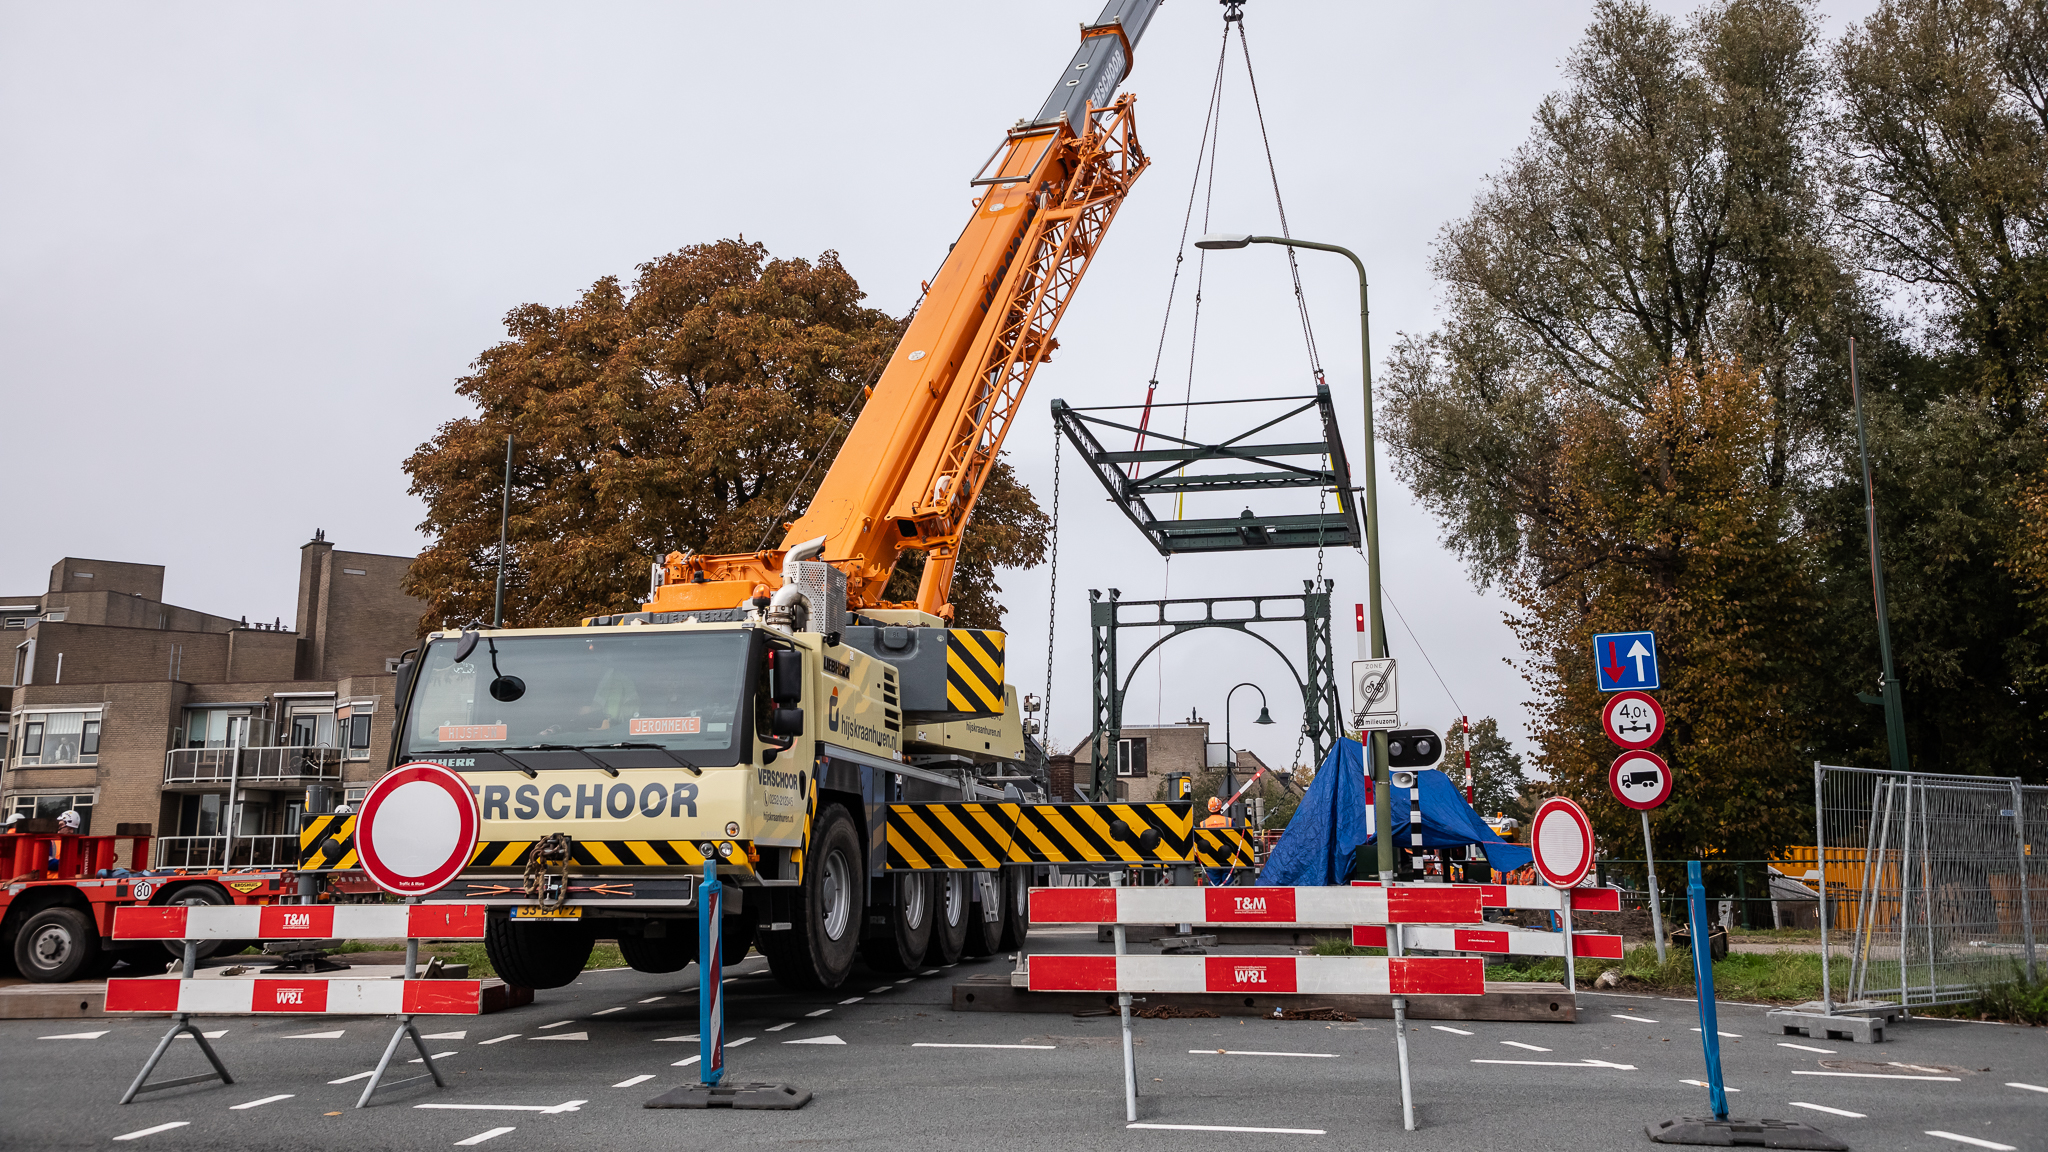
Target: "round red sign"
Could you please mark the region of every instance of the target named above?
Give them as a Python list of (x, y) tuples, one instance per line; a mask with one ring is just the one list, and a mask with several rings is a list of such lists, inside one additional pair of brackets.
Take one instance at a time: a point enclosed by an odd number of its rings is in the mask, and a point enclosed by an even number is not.
[(1567, 888), (1576, 886), (1591, 869), (1594, 857), (1594, 842), (1589, 817), (1576, 803), (1564, 798), (1552, 798), (1541, 805), (1533, 818), (1529, 842), (1533, 850), (1535, 867), (1545, 880), (1554, 887)]
[(1667, 763), (1653, 753), (1640, 750), (1624, 752), (1610, 766), (1609, 789), (1618, 801), (1632, 808), (1646, 810), (1657, 808), (1669, 798), (1673, 785), (1673, 775)]
[(1661, 707), (1653, 697), (1644, 692), (1631, 690), (1618, 693), (1610, 697), (1602, 711), (1603, 729), (1610, 740), (1621, 747), (1633, 749), (1651, 747), (1661, 738), (1666, 723)]
[(436, 891), (457, 877), (476, 851), (481, 817), (476, 798), (458, 774), (439, 764), (420, 762), (398, 766), (374, 783), (362, 801), (354, 838), (364, 872), (380, 887), (399, 895), (421, 895)]

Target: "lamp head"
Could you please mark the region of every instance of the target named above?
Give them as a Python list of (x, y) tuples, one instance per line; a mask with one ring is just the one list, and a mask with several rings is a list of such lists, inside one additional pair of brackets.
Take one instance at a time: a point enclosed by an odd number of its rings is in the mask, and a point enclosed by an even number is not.
[(1259, 716), (1254, 722), (1255, 724), (1266, 725), (1271, 725), (1276, 722), (1271, 718), (1267, 707), (1262, 706)]
[(1213, 250), (1240, 249), (1247, 247), (1253, 240), (1251, 234), (1208, 234), (1199, 238), (1194, 244), (1198, 249)]

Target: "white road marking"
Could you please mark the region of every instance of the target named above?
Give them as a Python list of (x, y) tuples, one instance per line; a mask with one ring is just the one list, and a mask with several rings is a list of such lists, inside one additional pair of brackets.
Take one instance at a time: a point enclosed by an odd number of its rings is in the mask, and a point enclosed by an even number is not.
[(772, 1032), (778, 1032), (793, 1027), (796, 1021), (785, 1022), (785, 1023), (769, 1027), (765, 1031)]
[(935, 1043), (934, 1043), (919, 1042), (910, 1045), (914, 1047), (937, 1048), (976, 1048), (1032, 1050), (1053, 1050), (1056, 1046), (1052, 1045), (1008, 1044)]
[(637, 1002), (643, 1004), (652, 1003), (666, 998), (665, 994), (655, 996), (643, 999)]
[(2015, 1146), (1981, 1139), (1940, 1130), (1927, 1130), (1925, 1134), (1999, 1152), (2016, 1152)]
[(701, 1058), (698, 1056), (692, 1056), (674, 1063), (670, 1066), (677, 1067), (684, 1067), (696, 1063)]
[(522, 1034), (515, 1033), (499, 1036), (489, 1040), (481, 1041), (480, 1046), (494, 1044), (513, 1039), (519, 1038)]
[(885, 985), (871, 990), (868, 995), (874, 995), (884, 993), (893, 990), (894, 985)]
[(415, 1109), (448, 1110), (500, 1110), (527, 1111), (545, 1114), (556, 1114), (579, 1111), (581, 1106), (588, 1100), (571, 1100), (559, 1105), (548, 1106), (530, 1105), (452, 1104), (440, 1104), (432, 1103), (415, 1105)]
[(826, 1035), (826, 1036), (806, 1038), (782, 1042), (788, 1045), (831, 1045), (844, 1046), (846, 1042), (836, 1035)]
[(601, 1016), (625, 1010), (625, 1006), (617, 1006), (592, 1013), (593, 1016)]
[[(218, 1039), (226, 1034), (227, 1029), (220, 1029), (222, 1030), (203, 1032), (202, 1035), (208, 1039)], [(177, 1038), (184, 1039), (191, 1038), (190, 1033), (180, 1032)]]
[(1633, 1015), (1623, 1014), (1609, 1014), (1614, 1018), (1637, 1023), (1655, 1024), (1660, 1022), (1657, 1020)]
[(1858, 1113), (1841, 1109), (1806, 1102), (1792, 1101), (1788, 1105), (1848, 1118), (1867, 1118), (1866, 1114)]
[(940, 971), (939, 969), (930, 969), (919, 972), (918, 976), (929, 976), (938, 975)]
[(855, 996), (843, 1000), (838, 1003), (841, 1005), (849, 1005), (859, 1002), (866, 997), (860, 996)]
[(653, 1042), (696, 1042), (700, 1039), (698, 1034), (692, 1034), (688, 1035), (660, 1038)]
[(894, 984), (901, 985), (911, 983), (916, 978), (906, 978), (895, 981)]
[(278, 1094), (231, 1106), (231, 1110), (246, 1110), (251, 1109), (279, 1101), (293, 1098), (294, 1094)]
[(1621, 1070), (1635, 1070), (1636, 1066), (1596, 1060), (1589, 1060), (1573, 1062), (1559, 1061), (1540, 1061), (1481, 1059), (1472, 1059), (1473, 1063), (1501, 1065), (1603, 1068)]
[(1799, 1070), (1795, 1069), (1791, 1074), (1852, 1078), (1872, 1078), (1905, 1080), (1959, 1082), (1959, 1078), (1950, 1076), (1918, 1075), (1830, 1071)]
[(833, 1010), (830, 1008), (823, 1008), (818, 1010), (806, 1013), (806, 1016), (813, 1018), (827, 1014)]
[(295, 1039), (330, 1039), (341, 1038), (345, 1033), (345, 1028), (329, 1031), (289, 1035), (282, 1038)]
[(1520, 1049), (1537, 1052), (1551, 1052), (1552, 1049), (1525, 1043), (1512, 1041), (1500, 1041), (1501, 1045), (1515, 1047)]
[[(1704, 1081), (1691, 1079), (1682, 1079), (1678, 1082), (1697, 1087), (1710, 1087), (1709, 1083)], [(1724, 1086), (1724, 1091), (1734, 1093), (1739, 1093), (1741, 1089)]]
[(346, 1084), (354, 1081), (369, 1078), (375, 1074), (375, 1069), (363, 1072), (327, 1082), (332, 1085)]
[(1214, 1054), (1291, 1057), (1327, 1058), (1338, 1058), (1339, 1054), (1300, 1052), (1263, 1051), (1216, 1049), (1200, 1049), (1198, 1050), (1189, 1050), (1189, 1054)]
[(1825, 1054), (1836, 1054), (1837, 1050), (1828, 1049), (1781, 1041), (1777, 1046), (1803, 1051)]
[[(452, 1052), (443, 1052), (441, 1053), (435, 1053), (431, 1054), (431, 1058), (436, 1059), (444, 1058), (456, 1054)], [(412, 1058), (408, 1063), (424, 1063), (423, 1058)]]
[(1432, 1025), (1432, 1029), (1464, 1036), (1471, 1036), (1476, 1034), (1474, 1032), (1447, 1026), (1439, 1025)]
[(41, 1040), (92, 1040), (106, 1035), (110, 1030), (44, 1036), (38, 1038)]
[(752, 1041), (755, 1037), (747, 1036), (725, 1042), (724, 1047), (729, 1048), (740, 1046)]
[(579, 1031), (574, 1033), (559, 1033), (543, 1037), (534, 1037), (534, 1041), (588, 1041), (588, 1033)]
[(611, 1085), (615, 1088), (625, 1088), (634, 1086), (654, 1078), (654, 1074), (642, 1074), (630, 1078), (624, 1081)]
[(568, 1025), (574, 1022), (573, 1020), (565, 1020), (539, 1026), (539, 1030), (548, 1030)]
[(457, 1031), (437, 1033), (424, 1035), (421, 1039), (458, 1040), (466, 1039), (466, 1029)]
[(2048, 1087), (2020, 1082), (2006, 1082), (2005, 1087), (2017, 1088), (2037, 1092), (2048, 1093)]
[(117, 1141), (127, 1141), (189, 1125), (190, 1121), (176, 1121), (162, 1124), (121, 1135), (112, 1138)]
[(1191, 1131), (1320, 1135), (1327, 1134), (1326, 1130), (1313, 1129), (1177, 1124), (1141, 1123), (1126, 1124), (1128, 1129)]
[(471, 1146), (480, 1144), (495, 1137), (515, 1131), (515, 1127), (498, 1127), (486, 1131), (460, 1141), (456, 1141), (456, 1146)]
[[(1722, 1032), (1717, 1030), (1717, 1035), (1722, 1037), (1741, 1038), (1741, 1034)], [(1689, 1030), (1696, 1032), (1701, 1032), (1702, 1028), (1694, 1027)]]

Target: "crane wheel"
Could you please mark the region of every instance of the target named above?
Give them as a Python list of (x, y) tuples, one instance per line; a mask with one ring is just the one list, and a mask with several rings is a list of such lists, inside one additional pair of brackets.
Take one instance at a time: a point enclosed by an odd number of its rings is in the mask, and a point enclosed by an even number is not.
[(933, 875), (934, 889), (932, 928), (929, 943), (923, 958), (923, 967), (949, 967), (960, 961), (966, 941), (973, 880), (969, 874), (955, 871)]
[(860, 845), (851, 816), (843, 806), (833, 804), (820, 808), (806, 854), (804, 878), (793, 894), (790, 929), (760, 933), (760, 947), (778, 981), (792, 988), (829, 989), (842, 985), (854, 966), (865, 920), (866, 875)]
[(885, 919), (884, 925), (870, 925), (869, 934), (862, 944), (862, 958), (875, 970), (887, 972), (906, 972), (920, 964), (929, 946), (936, 911), (931, 873), (897, 873), (892, 880), (894, 902), (886, 908), (872, 910), (870, 919)]
[(29, 917), (16, 934), (13, 951), (14, 961), (22, 976), (31, 981), (42, 983), (64, 983), (87, 976), (101, 958), (97, 926), (86, 913), (70, 906), (52, 906)]
[(1023, 948), (1029, 931), (1029, 893), (1032, 877), (1032, 868), (1012, 866), (999, 872), (1005, 892), (1004, 912), (1000, 922), (1001, 932), (998, 947), (1001, 952), (1013, 952)]
[(538, 989), (562, 987), (572, 983), (584, 970), (595, 942), (591, 930), (578, 923), (518, 922), (506, 916), (491, 916), (486, 923), (485, 946), (488, 957), (498, 976), (510, 985)]
[(977, 958), (995, 954), (1001, 946), (1007, 891), (1003, 871), (969, 874), (969, 903), (964, 955)]
[(698, 939), (695, 922), (676, 921), (669, 925), (671, 935), (655, 938), (622, 934), (617, 941), (623, 957), (633, 970), (646, 973), (668, 973), (682, 970), (698, 958)]

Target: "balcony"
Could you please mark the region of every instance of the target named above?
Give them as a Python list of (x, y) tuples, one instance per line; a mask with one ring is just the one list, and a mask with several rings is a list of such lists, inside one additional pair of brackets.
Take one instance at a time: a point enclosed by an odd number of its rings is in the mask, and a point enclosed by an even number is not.
[(268, 784), (298, 786), (320, 783), (339, 783), (342, 773), (343, 751), (337, 748), (313, 746), (247, 746), (239, 747), (174, 749), (167, 754), (164, 778), (165, 787), (201, 788), (224, 787), (230, 785), (258, 787)]
[(295, 833), (278, 835), (196, 836), (159, 837), (156, 842), (154, 868), (257, 867), (295, 867), (298, 859), (298, 837)]

